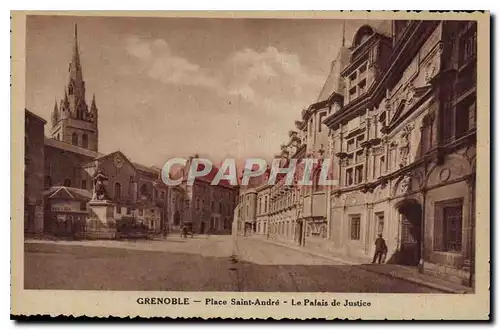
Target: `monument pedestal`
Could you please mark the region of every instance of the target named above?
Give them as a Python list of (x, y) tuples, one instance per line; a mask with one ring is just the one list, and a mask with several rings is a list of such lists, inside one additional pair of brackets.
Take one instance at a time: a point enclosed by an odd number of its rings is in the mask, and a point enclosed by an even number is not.
[(106, 200), (91, 200), (88, 204), (90, 216), (87, 220), (87, 234), (88, 238), (115, 238), (116, 234), (116, 222), (114, 218), (114, 209), (115, 205), (112, 201)]

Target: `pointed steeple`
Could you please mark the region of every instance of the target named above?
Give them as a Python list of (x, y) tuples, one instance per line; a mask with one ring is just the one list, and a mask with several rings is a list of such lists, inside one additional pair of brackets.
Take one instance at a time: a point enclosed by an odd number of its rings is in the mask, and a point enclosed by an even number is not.
[(63, 103), (66, 108), (69, 104), (67, 89), (65, 86), (64, 91), (64, 96)]
[(90, 121), (92, 122), (96, 122), (98, 117), (98, 110), (96, 104), (95, 98), (95, 94), (93, 94), (92, 103), (91, 102), (90, 113)]
[[(78, 37), (78, 28), (75, 23), (72, 48), (68, 49), (68, 56), (71, 51), (68, 68), (68, 81), (64, 88), (63, 95), (58, 103), (54, 107), (51, 118), (53, 125), (51, 129), (52, 138), (69, 143), (73, 143), (72, 136), (75, 132), (82, 135), (83, 146), (90, 150), (97, 151), (98, 147), (98, 132), (97, 121), (98, 111), (94, 96), (90, 112), (86, 101), (85, 92), (85, 83), (83, 79), (82, 68), (80, 60)], [(86, 122), (85, 127), (73, 126), (73, 120), (76, 122)], [(93, 130), (89, 131), (87, 128), (90, 123)]]
[(95, 98), (95, 92), (93, 95), (91, 106), (91, 111), (96, 110), (97, 110), (97, 108)]
[[(75, 23), (74, 30), (73, 50), (72, 53), (72, 69), (76, 70), (75, 74), (76, 73), (81, 73), (80, 61), (78, 43), (78, 33), (77, 26)], [(74, 78), (76, 77), (71, 77)]]
[(76, 23), (74, 29), (74, 36), (72, 54), (71, 62), (69, 66), (70, 77), (68, 78), (70, 79), (68, 88), (70, 89), (70, 95), (74, 94), (78, 98), (85, 99), (85, 92), (83, 78), (82, 70), (80, 60), (79, 50), (78, 43), (78, 31)]
[(342, 47), (345, 47), (345, 19), (343, 22), (343, 27), (342, 42)]
[(57, 123), (59, 119), (59, 113), (57, 104), (57, 100), (55, 100), (54, 108), (52, 114), (52, 126), (55, 126)]

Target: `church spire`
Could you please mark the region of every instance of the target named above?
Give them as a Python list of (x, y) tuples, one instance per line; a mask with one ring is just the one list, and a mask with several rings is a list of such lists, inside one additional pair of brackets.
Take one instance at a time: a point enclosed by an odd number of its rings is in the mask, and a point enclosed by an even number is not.
[(52, 114), (52, 126), (55, 126), (57, 123), (59, 119), (59, 113), (57, 104), (57, 100), (55, 100), (54, 108)]
[(345, 47), (345, 19), (343, 22), (343, 27), (342, 42), (342, 47)]
[(64, 97), (63, 101), (65, 106), (68, 106), (69, 105), (68, 94), (66, 87), (64, 89)]
[[(73, 83), (74, 85), (69, 87), (73, 87), (75, 90), (75, 92), (83, 92), (83, 79), (82, 70), (80, 62), (79, 50), (78, 43), (78, 29), (75, 23), (74, 30), (74, 36), (72, 53), (72, 57), (70, 65), (70, 84)], [(84, 93), (83, 95), (78, 95), (84, 99)]]
[(97, 109), (95, 98), (95, 92), (93, 95), (91, 106), (91, 110), (95, 109), (96, 111)]
[(98, 117), (98, 110), (96, 104), (95, 98), (95, 94), (94, 92), (90, 110), (90, 121), (92, 122), (96, 122)]

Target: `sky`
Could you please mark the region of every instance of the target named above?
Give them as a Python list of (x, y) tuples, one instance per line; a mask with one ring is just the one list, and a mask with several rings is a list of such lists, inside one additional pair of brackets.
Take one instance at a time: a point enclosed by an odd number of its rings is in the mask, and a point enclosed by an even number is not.
[[(99, 152), (106, 153), (120, 150), (133, 161), (148, 165), (163, 166), (167, 159), (174, 157), (186, 157), (196, 154), (216, 162), (232, 156), (240, 160), (252, 157), (270, 159), (280, 151), (279, 145), (288, 141), (288, 130), (295, 130), (294, 121), (299, 120), (301, 111), (316, 101), (341, 44), (345, 23), (345, 44), (349, 47), (356, 31), (367, 20), (294, 19), (160, 18), (41, 16), (29, 16), (27, 20), (26, 51), (26, 108), (47, 120), (46, 131), (47, 136), (51, 125), (50, 118), (54, 103), (62, 98), (68, 79), (68, 66), (71, 56), (74, 31), (74, 24), (78, 24), (78, 40), (84, 79), (86, 83), (86, 97), (89, 107), (94, 93), (99, 111)], [(380, 22), (371, 22), (375, 27)]]

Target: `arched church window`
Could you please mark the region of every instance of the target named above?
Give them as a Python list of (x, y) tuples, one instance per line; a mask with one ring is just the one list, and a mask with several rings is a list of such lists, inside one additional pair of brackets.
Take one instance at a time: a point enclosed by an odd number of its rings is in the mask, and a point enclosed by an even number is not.
[(82, 139), (82, 147), (87, 148), (88, 148), (88, 136), (87, 134), (83, 134)]
[(48, 176), (46, 176), (45, 179), (45, 188), (51, 187), (52, 185), (52, 179), (50, 175)]
[(78, 137), (77, 133), (73, 133), (72, 136), (72, 144), (74, 145), (78, 145)]
[(146, 184), (142, 184), (144, 185), (141, 185), (140, 191), (141, 195), (142, 195), (146, 196), (148, 191)]
[(68, 87), (68, 94), (71, 95), (73, 94), (73, 86), (70, 84)]
[(71, 187), (71, 179), (67, 178), (64, 180), (64, 182), (63, 186), (67, 187)]
[(115, 199), (119, 200), (121, 197), (121, 184), (117, 182), (115, 184)]

